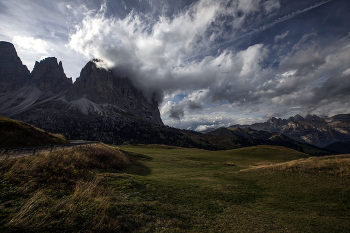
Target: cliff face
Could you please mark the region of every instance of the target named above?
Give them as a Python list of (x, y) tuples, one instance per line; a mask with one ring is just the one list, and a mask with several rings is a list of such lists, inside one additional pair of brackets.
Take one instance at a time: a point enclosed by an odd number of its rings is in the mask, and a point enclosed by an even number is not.
[(26, 66), (22, 64), (22, 62), (18, 56), (13, 44), (8, 42), (0, 41), (0, 92), (6, 92), (15, 90), (19, 88), (28, 84), (29, 82), (29, 77), (30, 73)]

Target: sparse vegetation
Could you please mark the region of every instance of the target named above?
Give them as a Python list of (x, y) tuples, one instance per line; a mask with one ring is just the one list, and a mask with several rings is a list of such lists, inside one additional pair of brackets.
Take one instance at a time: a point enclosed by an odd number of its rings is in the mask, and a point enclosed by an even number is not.
[(14, 120), (4, 117), (0, 116), (0, 148), (12, 148), (17, 147), (38, 146), (54, 144), (64, 144), (69, 142), (63, 135), (59, 134), (53, 134), (37, 128), (30, 125), (26, 123)]

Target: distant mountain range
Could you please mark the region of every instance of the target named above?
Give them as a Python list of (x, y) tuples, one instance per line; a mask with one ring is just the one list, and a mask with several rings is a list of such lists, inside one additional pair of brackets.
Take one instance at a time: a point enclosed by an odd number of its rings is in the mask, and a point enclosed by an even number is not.
[(299, 115), (294, 116), (287, 119), (282, 119), (273, 117), (265, 122), (261, 123), (257, 123), (250, 125), (233, 125), (228, 128), (241, 127), (239, 128), (249, 127), (256, 130), (262, 130), (275, 132), (280, 133), (300, 142), (315, 145), (319, 147), (324, 147), (335, 142), (342, 141), (350, 141), (350, 114), (340, 114), (332, 117), (324, 117), (324, 118), (314, 115), (309, 115), (305, 116), (305, 118)]
[(209, 135), (222, 138), (221, 141), (230, 141), (234, 144), (244, 144), (244, 146), (249, 146), (245, 144), (258, 145), (275, 145), (282, 146), (293, 149), (301, 151), (309, 154), (316, 155), (324, 155), (333, 153), (331, 149), (322, 149), (316, 146), (305, 143), (299, 142), (284, 135), (280, 133), (268, 131), (259, 130), (255, 130), (249, 127), (241, 128), (240, 127), (228, 128), (222, 127), (206, 133), (205, 135)]

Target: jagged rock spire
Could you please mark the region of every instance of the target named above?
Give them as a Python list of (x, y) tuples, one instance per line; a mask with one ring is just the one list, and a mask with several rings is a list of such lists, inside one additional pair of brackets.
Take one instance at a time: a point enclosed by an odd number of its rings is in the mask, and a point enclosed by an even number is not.
[(53, 57), (48, 57), (43, 60), (36, 62), (33, 70), (31, 74), (31, 82), (36, 83), (39, 89), (43, 91), (51, 91), (55, 93), (62, 91), (68, 91), (72, 84), (72, 78), (68, 79), (65, 74), (63, 68), (61, 60), (58, 65), (57, 58)]

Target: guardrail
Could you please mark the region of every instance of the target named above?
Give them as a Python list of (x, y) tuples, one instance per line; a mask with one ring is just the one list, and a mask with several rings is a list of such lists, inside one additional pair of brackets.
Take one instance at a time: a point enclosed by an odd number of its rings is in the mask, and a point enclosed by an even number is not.
[(14, 148), (0, 149), (0, 160), (1, 160), (20, 157), (32, 155), (41, 153), (46, 152), (50, 152), (72, 148), (77, 147), (92, 145), (99, 143), (99, 141), (90, 141), (72, 140), (71, 143), (67, 144), (59, 144), (42, 146), (30, 147)]

